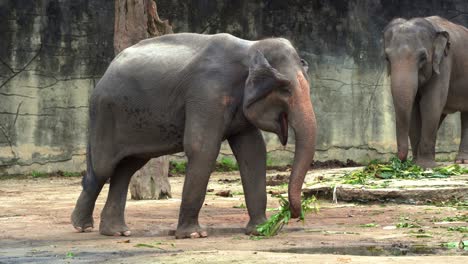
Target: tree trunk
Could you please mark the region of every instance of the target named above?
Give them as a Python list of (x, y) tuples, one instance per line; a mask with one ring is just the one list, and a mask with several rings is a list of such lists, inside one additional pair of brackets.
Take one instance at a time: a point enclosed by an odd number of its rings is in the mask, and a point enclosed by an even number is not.
[[(173, 33), (172, 28), (167, 21), (162, 21), (157, 14), (157, 9), (155, 0), (115, 0), (115, 7), (114, 47), (115, 54), (117, 54), (126, 48), (137, 43), (141, 40), (152, 37)], [(168, 157), (160, 157), (151, 160), (141, 169), (135, 173), (130, 183), (131, 198), (139, 200), (142, 199), (161, 199), (171, 197), (170, 185), (168, 180), (169, 162)]]

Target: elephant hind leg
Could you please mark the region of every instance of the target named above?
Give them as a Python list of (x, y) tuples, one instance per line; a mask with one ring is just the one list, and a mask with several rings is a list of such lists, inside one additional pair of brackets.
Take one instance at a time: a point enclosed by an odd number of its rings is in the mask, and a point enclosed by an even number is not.
[(77, 201), (73, 212), (71, 218), (72, 224), (77, 232), (91, 232), (94, 226), (93, 215), (96, 200), (104, 185), (107, 180), (110, 176), (110, 174), (104, 174), (100, 173), (97, 175), (92, 165), (91, 152), (90, 147), (88, 144), (87, 153), (87, 174), (83, 177), (82, 184), (82, 191)]
[(147, 163), (149, 159), (145, 159), (133, 157), (128, 157), (121, 160), (116, 167), (112, 176), (111, 175), (109, 191), (106, 203), (101, 215), (101, 219), (99, 231), (104, 235), (118, 235), (129, 236), (131, 233), (125, 223), (124, 212), (126, 203), (128, 188), (130, 180), (134, 173)]
[(468, 164), (468, 112), (462, 112), (461, 115), (461, 127), (462, 125), (461, 134), (461, 140), (459, 148), (459, 152), (456, 158), (455, 162), (459, 164)]

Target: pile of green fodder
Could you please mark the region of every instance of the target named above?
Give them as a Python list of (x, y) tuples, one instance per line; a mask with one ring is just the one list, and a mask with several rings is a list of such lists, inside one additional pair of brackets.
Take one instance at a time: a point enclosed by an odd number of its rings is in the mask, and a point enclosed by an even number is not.
[(392, 179), (411, 179), (434, 178), (447, 178), (454, 175), (458, 175), (468, 173), (468, 168), (464, 168), (457, 164), (454, 164), (446, 166), (442, 166), (426, 170), (416, 164), (411, 160), (401, 161), (396, 157), (392, 157), (389, 162), (381, 163), (377, 161), (372, 161), (364, 168), (347, 173), (344, 177), (342, 183), (347, 184), (365, 184), (370, 180), (376, 180), (383, 179), (387, 180)]
[[(257, 232), (262, 236), (268, 237), (275, 236), (283, 227), (283, 226), (288, 224), (291, 217), (291, 213), (290, 209), (289, 202), (284, 196), (279, 195), (280, 201), (280, 207), (272, 210), (278, 213), (273, 214), (267, 221), (257, 226)], [(305, 219), (305, 215), (310, 212), (318, 213), (319, 209), (318, 203), (314, 195), (313, 197), (307, 198), (302, 197), (301, 208), (302, 208), (301, 215), (299, 219), (303, 222)]]

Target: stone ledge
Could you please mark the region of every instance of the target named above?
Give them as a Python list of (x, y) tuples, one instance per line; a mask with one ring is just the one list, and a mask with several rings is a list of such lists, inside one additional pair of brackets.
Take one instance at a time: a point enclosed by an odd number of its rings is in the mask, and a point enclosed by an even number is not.
[[(344, 169), (320, 170), (310, 172), (306, 177), (305, 184), (307, 187), (303, 189), (303, 193), (307, 198), (313, 195), (319, 198), (347, 202), (392, 202), (410, 204), (416, 204), (435, 203), (451, 201), (461, 201), (468, 200), (468, 175), (460, 175), (442, 179), (425, 178), (423, 179), (407, 179), (375, 180), (370, 182), (370, 185), (364, 185), (340, 184), (339, 179), (346, 173), (359, 168), (346, 168)], [(386, 188), (381, 186), (386, 184)]]

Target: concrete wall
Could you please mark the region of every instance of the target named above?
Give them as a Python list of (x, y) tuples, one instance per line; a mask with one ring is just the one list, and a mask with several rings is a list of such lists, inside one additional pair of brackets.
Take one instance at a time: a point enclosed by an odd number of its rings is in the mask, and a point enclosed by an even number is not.
[[(227, 32), (243, 38), (254, 39), (275, 36), (287, 37), (293, 42), (310, 65), (311, 91), (319, 127), (316, 159), (364, 160), (385, 157), (396, 151), (393, 108), (381, 50), (381, 32), (388, 21), (397, 16), (404, 17), (439, 15), (468, 27), (468, 2), (464, 0), (430, 1), (416, 0), (321, 1), (294, 0), (232, 1), (210, 0), (187, 1), (179, 0), (157, 0), (160, 17), (171, 21), (175, 32), (189, 32), (208, 33)], [(89, 94), (113, 57), (114, 1), (59, 0), (0, 0), (0, 173), (27, 173), (33, 171), (80, 171), (85, 169), (84, 159), (87, 123), (87, 102)], [(439, 134), (438, 158), (453, 158), (458, 147), (460, 130), (457, 114), (447, 119)], [(292, 156), (293, 145), (289, 143), (287, 148), (281, 147), (275, 136), (266, 135), (271, 160), (281, 163), (288, 162)], [(229, 155), (230, 150), (225, 146), (222, 152)]]
[(87, 127), (88, 96), (113, 57), (114, 1), (69, 1), (47, 0), (33, 1), (29, 0), (0, 0), (0, 173), (27, 173), (33, 170), (44, 171), (80, 171), (85, 169), (84, 158)]

